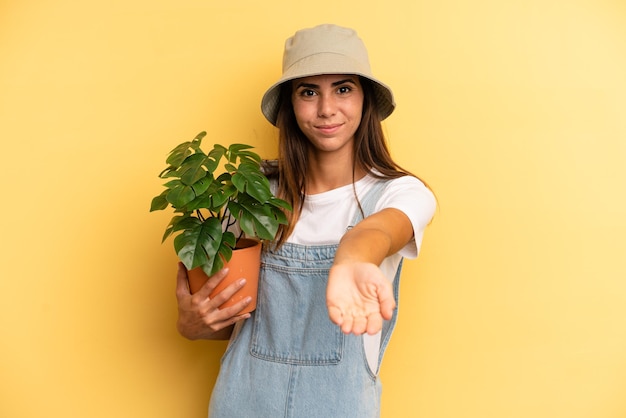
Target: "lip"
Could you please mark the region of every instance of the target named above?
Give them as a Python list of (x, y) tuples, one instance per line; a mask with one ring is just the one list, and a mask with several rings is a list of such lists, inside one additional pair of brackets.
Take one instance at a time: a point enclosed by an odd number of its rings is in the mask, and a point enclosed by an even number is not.
[(315, 126), (316, 129), (325, 134), (331, 134), (336, 132), (342, 125), (343, 124), (329, 124), (327, 125), (319, 125)]

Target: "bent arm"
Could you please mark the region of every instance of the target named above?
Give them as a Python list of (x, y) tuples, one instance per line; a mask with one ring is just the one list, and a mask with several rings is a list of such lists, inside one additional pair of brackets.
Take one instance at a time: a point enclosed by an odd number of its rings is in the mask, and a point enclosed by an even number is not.
[(379, 266), (385, 258), (401, 250), (413, 238), (413, 228), (409, 219), (401, 210), (388, 208), (366, 218), (345, 234), (341, 239), (329, 277), (327, 292), (327, 305), (330, 319), (340, 327), (344, 333), (353, 333), (358, 335), (364, 333), (374, 334), (382, 328), (383, 321), (391, 318), (396, 305), (390, 280), (384, 276)]

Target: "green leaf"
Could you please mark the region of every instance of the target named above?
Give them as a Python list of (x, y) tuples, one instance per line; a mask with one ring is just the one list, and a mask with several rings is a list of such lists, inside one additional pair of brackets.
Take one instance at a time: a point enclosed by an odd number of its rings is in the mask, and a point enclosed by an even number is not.
[(187, 185), (191, 185), (206, 176), (206, 172), (203, 166), (207, 158), (204, 154), (197, 153), (192, 155), (185, 160), (178, 170), (180, 173), (180, 178), (183, 183)]
[(224, 172), (218, 176), (216, 180), (220, 183), (224, 184), (226, 183), (230, 183), (231, 181), (231, 174), (228, 172)]
[(192, 188), (196, 196), (199, 196), (206, 192), (209, 189), (213, 182), (212, 176), (209, 173), (205, 173), (205, 176), (201, 178), (192, 184), (191, 185)]
[(222, 145), (218, 144), (214, 144), (214, 147), (212, 152), (217, 152), (220, 157), (224, 155), (228, 152), (228, 149)]
[(159, 173), (158, 177), (160, 178), (164, 178), (179, 177), (179, 175), (176, 167), (170, 166), (169, 166), (160, 173)]
[(248, 150), (253, 149), (253, 147), (247, 144), (235, 143), (236, 144), (231, 144), (228, 148), (228, 153), (231, 154), (237, 154), (244, 150)]
[(192, 187), (184, 184), (178, 180), (174, 180), (168, 183), (170, 189), (167, 194), (167, 200), (173, 207), (177, 208), (181, 208), (190, 202), (196, 197)]
[(262, 161), (261, 157), (257, 154), (251, 151), (241, 151), (238, 155), (241, 163), (245, 162), (250, 164), (254, 164), (258, 166), (260, 166), (260, 165)]
[(167, 159), (166, 158), (166, 163), (175, 168), (178, 168), (188, 156), (192, 154), (193, 151), (190, 149), (192, 142), (188, 141), (179, 145), (171, 151)]
[(196, 193), (197, 197), (192, 201), (187, 204), (186, 208), (191, 211), (202, 208), (205, 208), (214, 213), (219, 213), (228, 201), (237, 191), (233, 186), (223, 185), (215, 180), (209, 184), (209, 186), (206, 191), (199, 195)]
[(237, 172), (232, 175), (232, 181), (239, 192), (248, 194), (259, 202), (264, 203), (268, 201), (273, 196), (270, 189), (270, 184), (266, 177), (259, 172), (258, 169), (246, 163), (242, 163)]
[(270, 208), (272, 215), (276, 220), (279, 224), (284, 224), (284, 225), (288, 224), (288, 220), (286, 214), (281, 210), (275, 207)]
[(197, 146), (200, 147), (202, 139), (207, 135), (207, 132), (205, 131), (200, 131), (202, 132), (198, 133), (194, 139), (194, 142), (197, 143)]
[(217, 254), (215, 258), (212, 266), (207, 265), (203, 266), (203, 269), (207, 275), (211, 276), (224, 267), (225, 263), (231, 260), (233, 252), (233, 248), (235, 248), (236, 242), (235, 235), (231, 232), (224, 232), (222, 236), (222, 241)]
[(222, 242), (222, 227), (218, 218), (208, 218), (205, 222), (201, 222), (195, 218), (187, 218), (190, 220), (195, 220), (198, 222), (190, 222), (185, 225), (184, 232), (176, 237), (174, 241), (175, 250), (178, 256), (188, 269), (206, 265), (210, 266), (210, 271), (213, 271), (213, 265)]
[(158, 210), (161, 210), (166, 209), (169, 204), (166, 197), (168, 190), (164, 190), (159, 196), (154, 197), (151, 203), (150, 212)]
[[(200, 220), (192, 217), (188, 214), (176, 216), (173, 217), (168, 225), (162, 238), (162, 243), (173, 233), (187, 227), (193, 226), (194, 223), (200, 222)], [(185, 221), (185, 219), (192, 219), (189, 221)]]
[(284, 200), (274, 197), (272, 197), (266, 202), (274, 207), (283, 209), (288, 211), (292, 211), (292, 207), (289, 203)]
[(213, 209), (212, 198), (210, 195), (204, 194), (200, 196), (188, 203), (185, 207), (188, 211), (195, 211), (201, 209), (206, 209), (213, 213), (216, 213)]
[(236, 188), (232, 187), (225, 187), (221, 189), (216, 190), (212, 195), (211, 193), (212, 201), (212, 208), (219, 208), (223, 207), (232, 196), (236, 193)]
[(235, 163), (239, 157), (241, 163), (245, 160), (250, 161), (255, 161), (258, 165), (262, 160), (258, 155), (252, 151), (249, 151), (254, 148), (250, 145), (242, 144), (231, 144), (228, 148), (226, 155), (228, 162)]
[(222, 232), (221, 224), (217, 218), (209, 218), (204, 223), (193, 217), (180, 217), (182, 218), (174, 227), (175, 230), (181, 230), (185, 231), (174, 240), (174, 247), (180, 259), (188, 269), (200, 267), (210, 276), (214, 274), (222, 268), (232, 257), (232, 249), (235, 247), (236, 241), (235, 235), (231, 232)]
[(279, 223), (274, 215), (269, 208), (252, 201), (248, 199), (248, 202), (229, 202), (228, 209), (234, 218), (238, 220), (242, 231), (249, 236), (257, 236), (262, 239), (269, 240), (274, 240), (278, 229)]
[(200, 147), (202, 139), (206, 136), (206, 132), (202, 131), (196, 136), (193, 141), (187, 141), (182, 143), (173, 149), (166, 160), (168, 164), (177, 169), (184, 161), (184, 160), (194, 152), (200, 151)]
[(209, 152), (205, 161), (205, 167), (210, 173), (214, 173), (219, 166), (220, 162), (226, 151), (224, 147), (219, 145), (215, 145), (213, 149)]

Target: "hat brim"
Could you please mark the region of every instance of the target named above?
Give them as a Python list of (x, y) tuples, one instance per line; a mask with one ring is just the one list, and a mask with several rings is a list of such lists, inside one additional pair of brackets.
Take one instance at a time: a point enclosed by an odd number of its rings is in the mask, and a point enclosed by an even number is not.
[(262, 99), (261, 104), (261, 109), (263, 114), (272, 125), (276, 125), (280, 98), (280, 87), (283, 83), (300, 78), (326, 74), (352, 74), (367, 78), (373, 82), (375, 93), (375, 101), (381, 121), (391, 114), (395, 108), (395, 104), (393, 94), (389, 87), (377, 79), (369, 72), (369, 68), (359, 68), (363, 66), (359, 62), (344, 55), (331, 53), (322, 53), (306, 57), (296, 62), (289, 68), (285, 70), (281, 78), (267, 90)]

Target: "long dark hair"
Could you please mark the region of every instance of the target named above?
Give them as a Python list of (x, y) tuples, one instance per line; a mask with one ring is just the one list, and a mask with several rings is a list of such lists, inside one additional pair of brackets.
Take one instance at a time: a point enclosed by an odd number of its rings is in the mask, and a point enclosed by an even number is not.
[[(278, 115), (276, 125), (279, 129), (279, 149), (277, 173), (278, 181), (277, 195), (292, 205), (293, 211), (287, 214), (289, 221), (288, 226), (281, 226), (275, 243), (278, 247), (284, 243), (291, 233), (301, 213), (306, 193), (306, 181), (308, 162), (308, 154), (310, 143), (297, 124), (291, 99), (292, 93), (292, 82), (285, 82), (281, 86)], [(364, 94), (364, 98), (361, 122), (355, 133), (354, 154), (352, 171), (353, 177), (358, 168), (379, 179), (393, 179), (413, 174), (396, 164), (391, 157), (381, 125), (381, 120), (375, 101), (374, 87), (369, 79), (360, 76), (360, 81)], [(355, 196), (359, 208), (360, 204), (355, 192)]]

